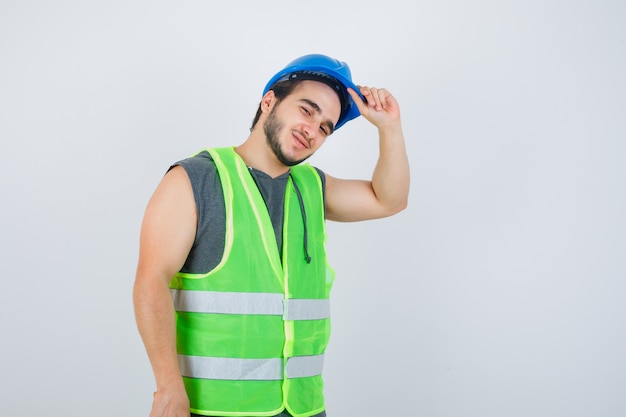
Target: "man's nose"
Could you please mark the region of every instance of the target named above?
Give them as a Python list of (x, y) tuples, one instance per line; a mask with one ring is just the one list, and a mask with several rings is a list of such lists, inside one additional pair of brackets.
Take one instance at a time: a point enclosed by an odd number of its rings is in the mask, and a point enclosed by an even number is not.
[(306, 122), (304, 125), (303, 133), (305, 134), (307, 140), (309, 140), (309, 141), (319, 132), (320, 124), (318, 121), (313, 120)]

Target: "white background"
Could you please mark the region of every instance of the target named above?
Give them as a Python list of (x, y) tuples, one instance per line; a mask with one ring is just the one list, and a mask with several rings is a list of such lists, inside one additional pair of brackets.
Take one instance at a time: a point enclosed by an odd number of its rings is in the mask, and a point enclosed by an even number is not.
[[(328, 417), (365, 416), (481, 417), (626, 416), (626, 256), (626, 167), (626, 3), (619, 1), (316, 1), (0, 1), (0, 269), (2, 278), (0, 380), (1, 416), (147, 416), (155, 383), (134, 322), (131, 299), (141, 218), (149, 197), (169, 164), (206, 147), (243, 143), (266, 81), (292, 59), (307, 53), (326, 53), (349, 63), (356, 83), (388, 87), (400, 102), (412, 171), (410, 208), (393, 218), (363, 223), (329, 225), (329, 255), (338, 275), (333, 294), (333, 335), (325, 365)], [(369, 178), (378, 152), (375, 132), (362, 117), (339, 130), (311, 161), (336, 177)]]

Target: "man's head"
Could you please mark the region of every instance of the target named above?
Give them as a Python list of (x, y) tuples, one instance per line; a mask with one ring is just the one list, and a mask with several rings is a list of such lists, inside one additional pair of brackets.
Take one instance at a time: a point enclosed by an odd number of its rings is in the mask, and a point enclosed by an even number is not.
[[(272, 77), (264, 88), (263, 95), (272, 89), (279, 101), (288, 96), (299, 83), (304, 80), (317, 81), (328, 85), (338, 95), (341, 105), (341, 114), (334, 128), (336, 130), (344, 124), (360, 115), (359, 110), (347, 91), (348, 86), (361, 95), (358, 88), (352, 81), (351, 72), (349, 67), (346, 63), (321, 54), (311, 54), (297, 58)], [(253, 129), (261, 114), (260, 105), (252, 124)]]
[[(280, 162), (286, 166), (293, 166), (307, 159), (323, 144), (325, 140), (333, 131), (340, 118), (341, 112), (341, 102), (333, 89), (324, 83), (310, 80), (300, 80), (296, 81), (285, 81), (286, 87), (290, 92), (279, 100), (276, 96), (275, 90), (269, 90), (264, 96), (260, 104), (261, 111), (264, 115), (261, 120), (265, 138), (269, 147)], [(282, 94), (281, 87), (277, 91)]]

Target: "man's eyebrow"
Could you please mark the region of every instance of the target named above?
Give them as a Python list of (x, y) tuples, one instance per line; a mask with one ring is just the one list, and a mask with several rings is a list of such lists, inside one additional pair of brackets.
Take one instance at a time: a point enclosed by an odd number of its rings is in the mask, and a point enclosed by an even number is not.
[[(321, 109), (318, 104), (311, 100), (306, 98), (302, 98), (301, 101), (305, 102), (307, 104), (311, 107), (318, 113), (321, 113)], [(334, 131), (335, 126), (329, 118), (322, 122), (329, 128), (329, 132), (328, 135), (332, 134)]]

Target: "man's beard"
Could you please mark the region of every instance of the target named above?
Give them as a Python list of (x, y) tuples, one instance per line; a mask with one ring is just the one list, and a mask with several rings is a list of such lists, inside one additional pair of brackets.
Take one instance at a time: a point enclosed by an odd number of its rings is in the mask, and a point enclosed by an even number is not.
[(270, 112), (263, 126), (266, 139), (268, 144), (279, 161), (286, 166), (293, 166), (298, 164), (309, 158), (310, 155), (300, 160), (295, 160), (290, 158), (282, 151), (279, 139), (279, 135), (284, 126), (284, 125), (275, 114), (278, 107), (277, 104)]

